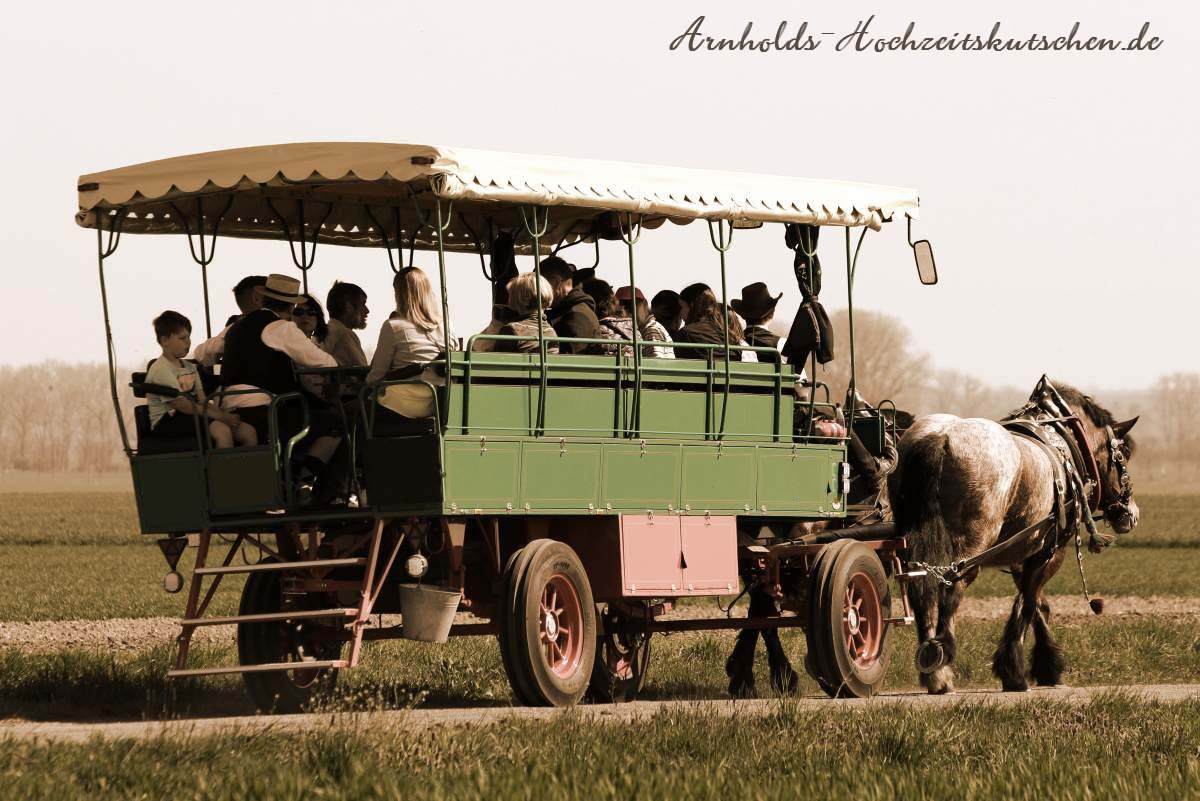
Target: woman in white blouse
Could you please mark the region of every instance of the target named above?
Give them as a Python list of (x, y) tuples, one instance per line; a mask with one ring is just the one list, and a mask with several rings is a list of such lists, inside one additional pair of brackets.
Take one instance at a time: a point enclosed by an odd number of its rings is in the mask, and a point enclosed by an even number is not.
[[(366, 382), (372, 385), (388, 379), (417, 378), (434, 385), (444, 385), (444, 378), (428, 367), (445, 349), (445, 333), (431, 283), (423, 271), (415, 266), (399, 270), (393, 281), (396, 309), (382, 325), (377, 346), (374, 352)], [(376, 397), (380, 406), (408, 418), (428, 417), (434, 414), (435, 404), (427, 387), (420, 383), (390, 385)]]

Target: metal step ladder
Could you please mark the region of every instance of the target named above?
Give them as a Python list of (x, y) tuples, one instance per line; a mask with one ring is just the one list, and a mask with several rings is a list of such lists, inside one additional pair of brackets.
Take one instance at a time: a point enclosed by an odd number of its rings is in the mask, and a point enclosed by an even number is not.
[[(212, 535), (209, 531), (200, 532), (196, 561), (190, 581), (185, 612), (182, 619), (174, 668), (167, 673), (168, 678), (177, 678), (257, 672), (351, 668), (358, 664), (365, 627), (383, 584), (397, 556), (403, 537), (398, 535), (381, 571), (377, 571), (385, 524), (385, 520), (377, 519), (370, 538), (368, 556), (286, 561), (273, 561), (239, 565), (231, 563), (245, 539), (245, 534), (238, 534), (222, 564), (213, 567), (207, 564)], [(306, 620), (339, 618), (350, 631), (350, 652), (347, 658), (328, 660), (311, 660), (195, 668), (187, 668), (191, 639), (196, 629), (201, 627)], [(275, 571), (325, 571), (343, 567), (363, 567), (363, 572), (359, 590), (359, 603), (356, 607), (286, 611), (255, 614), (205, 617), (204, 613), (225, 575)], [(207, 588), (203, 586), (206, 578), (210, 578)], [(315, 541), (309, 549), (315, 552)]]

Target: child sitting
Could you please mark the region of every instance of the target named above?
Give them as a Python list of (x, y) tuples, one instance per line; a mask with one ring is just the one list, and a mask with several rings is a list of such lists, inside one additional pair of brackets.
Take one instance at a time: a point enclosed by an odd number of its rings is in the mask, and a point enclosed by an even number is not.
[[(216, 448), (232, 448), (234, 444), (257, 445), (257, 435), (254, 428), (234, 414), (225, 411), (214, 405), (209, 407), (195, 365), (183, 358), (191, 348), (190, 336), (192, 328), (190, 321), (178, 312), (167, 310), (153, 321), (154, 330), (163, 354), (150, 366), (145, 379), (145, 383), (179, 390), (180, 396), (172, 397), (146, 392), (152, 433), (157, 436), (191, 436), (197, 430), (192, 416), (203, 415), (208, 406), (209, 430)], [(181, 393), (194, 393), (194, 400)]]

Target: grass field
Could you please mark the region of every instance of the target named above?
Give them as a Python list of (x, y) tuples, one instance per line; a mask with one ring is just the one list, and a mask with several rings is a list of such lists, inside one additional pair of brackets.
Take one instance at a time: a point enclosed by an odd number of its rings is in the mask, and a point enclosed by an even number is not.
[[(0, 544), (51, 545), (125, 545), (150, 544), (153, 538), (140, 535), (132, 494), (118, 492), (50, 492), (32, 493), (0, 492)], [(1200, 547), (1200, 518), (1196, 517), (1200, 499), (1199, 494), (1139, 494), (1138, 499), (1142, 512), (1141, 523), (1135, 532), (1121, 539), (1121, 547)]]
[[(0, 649), (0, 716), (54, 719), (85, 718), (156, 718), (176, 715), (253, 713), (237, 676), (168, 682), (164, 675), (173, 653), (168, 642), (159, 647), (131, 653), (73, 650), (34, 655)], [(494, 637), (459, 638), (440, 646), (395, 641), (368, 644), (361, 666), (340, 676), (338, 693), (327, 705), (335, 709), (509, 705), (512, 701)], [(1097, 618), (1056, 624), (1054, 631), (1068, 658), (1064, 682), (1076, 686), (1188, 682), (1200, 675), (1200, 618), (1177, 621)], [(733, 643), (732, 633), (657, 636), (653, 644), (652, 665), (642, 698), (653, 700), (723, 699), (728, 681), (722, 669)], [(958, 665), (960, 687), (997, 687), (990, 671), (991, 656), (1002, 628), (998, 622), (965, 622), (960, 628)], [(896, 629), (887, 689), (915, 689), (916, 673), (911, 662), (916, 643), (911, 629)], [(194, 650), (194, 666), (228, 664), (235, 659), (232, 648), (209, 647)], [(797, 670), (803, 673), (804, 635), (794, 629), (782, 633), (784, 645)], [(772, 696), (763, 649), (759, 648), (757, 672), (760, 695)], [(817, 685), (804, 675), (800, 687), (802, 694), (820, 695)]]
[(1114, 694), (1080, 707), (1042, 701), (1010, 706), (964, 706), (936, 709), (892, 707), (814, 711), (784, 703), (765, 717), (721, 717), (711, 711), (675, 709), (636, 724), (584, 722), (568, 711), (549, 720), (504, 722), (478, 728), (437, 728), (417, 733), (377, 723), (345, 722), (297, 733), (263, 732), (72, 745), (13, 742), (0, 745), (0, 797), (17, 799), (172, 798), (454, 799), (458, 801), (522, 799), (777, 799), (803, 797), (835, 799), (1172, 799), (1193, 798), (1200, 783), (1200, 702), (1161, 705)]
[[(0, 545), (0, 585), (6, 589), (0, 595), (0, 620), (57, 620), (180, 615), (183, 607), (183, 594), (169, 595), (160, 588), (166, 565), (157, 548), (149, 543), (139, 546)], [(1200, 597), (1200, 548), (1143, 549), (1119, 546), (1099, 556), (1084, 555), (1090, 589), (1102, 595), (1158, 595)], [(968, 597), (1011, 596), (1012, 578), (996, 571), (987, 571), (968, 591)], [(1052, 594), (1078, 594), (1079, 582), (1072, 552), (1048, 588)], [(241, 577), (227, 577), (214, 602), (213, 613), (228, 614), (236, 607)], [(196, 552), (189, 549), (180, 562), (185, 574)], [(213, 548), (217, 559), (224, 554), (224, 548)]]

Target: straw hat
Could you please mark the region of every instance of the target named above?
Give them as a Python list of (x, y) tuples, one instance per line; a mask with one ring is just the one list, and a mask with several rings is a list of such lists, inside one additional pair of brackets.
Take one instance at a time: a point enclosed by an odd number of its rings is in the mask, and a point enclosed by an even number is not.
[(296, 304), (302, 300), (300, 280), (292, 277), (280, 274), (272, 274), (267, 277), (266, 284), (259, 289), (263, 297), (270, 298), (282, 302)]
[(766, 284), (762, 282), (756, 282), (742, 288), (742, 297), (734, 299), (729, 303), (734, 311), (744, 318), (751, 319), (758, 319), (773, 311), (782, 294), (780, 293), (772, 297)]

